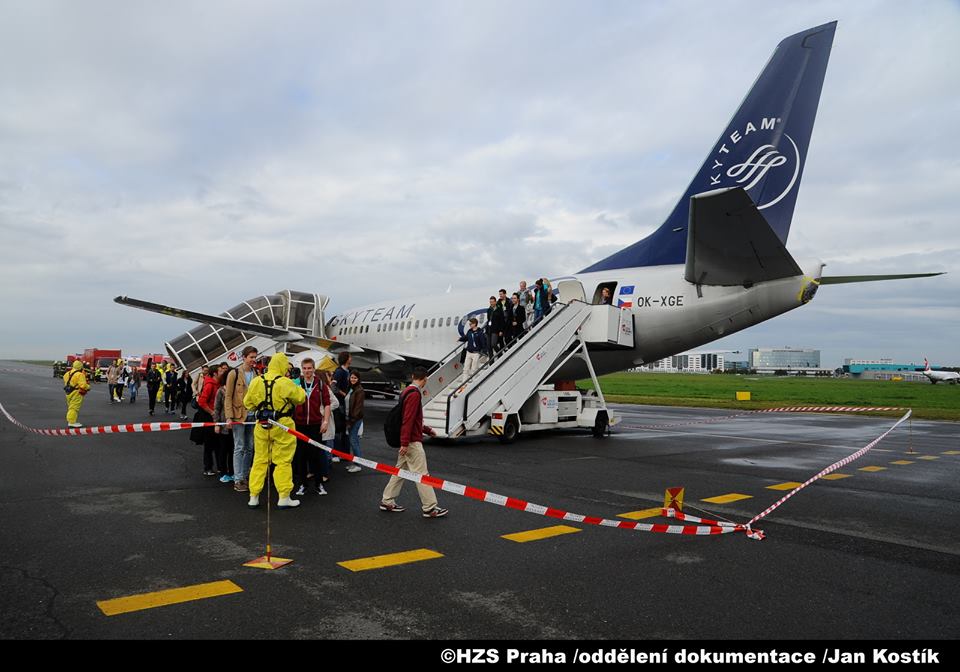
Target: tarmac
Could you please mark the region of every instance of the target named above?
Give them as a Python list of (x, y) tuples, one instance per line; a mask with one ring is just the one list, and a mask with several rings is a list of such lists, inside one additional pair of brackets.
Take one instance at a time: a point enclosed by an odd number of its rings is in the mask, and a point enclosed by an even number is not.
[[(960, 424), (914, 420), (899, 427), (869, 453), (839, 470), (840, 478), (815, 482), (756, 525), (767, 537), (757, 542), (741, 534), (695, 537), (646, 533), (559, 521), (440, 492), (449, 517), (423, 520), (414, 484), (406, 483), (400, 498), (408, 511), (389, 515), (377, 507), (387, 476), (374, 472), (348, 473), (336, 463), (325, 498), (309, 492), (298, 509), (270, 512), (272, 552), (295, 562), (273, 572), (242, 566), (265, 552), (267, 510), (247, 510), (246, 497), (202, 473), (202, 449), (189, 442), (186, 431), (75, 437), (30, 435), (0, 417), (0, 525), (4, 557), (0, 562), (0, 638), (7, 639), (588, 639), (953, 639), (960, 628)], [(638, 518), (663, 503), (665, 488), (684, 486), (685, 512), (742, 523), (827, 466), (858, 450), (886, 431), (897, 418), (795, 413), (732, 416), (731, 410), (616, 405), (624, 421), (604, 440), (574, 430), (523, 435), (511, 446), (492, 438), (425, 445), (433, 476), (586, 515), (666, 523), (665, 518)], [(3, 360), (0, 364), (0, 401), (19, 421), (36, 428), (65, 427), (62, 385), (49, 368)], [(109, 402), (105, 384), (95, 384), (80, 413), (85, 425), (173, 420), (175, 416), (148, 417), (144, 389), (135, 404)], [(383, 441), (382, 423), (391, 402), (369, 401), (362, 455), (391, 464), (397, 453)]]

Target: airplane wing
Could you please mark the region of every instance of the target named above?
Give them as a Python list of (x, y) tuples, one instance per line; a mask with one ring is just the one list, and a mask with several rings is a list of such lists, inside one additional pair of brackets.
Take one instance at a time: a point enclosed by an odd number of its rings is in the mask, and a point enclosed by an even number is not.
[(267, 337), (279, 342), (296, 343), (301, 346), (311, 341), (327, 352), (334, 355), (343, 352), (351, 353), (375, 366), (404, 362), (412, 359), (419, 362), (424, 361), (421, 357), (351, 344), (343, 341), (311, 336), (287, 330), (281, 327), (274, 327), (235, 319), (220, 315), (212, 315), (132, 298), (125, 296), (118, 296), (113, 300), (118, 304), (205, 324), (221, 326), (248, 333), (252, 333)]
[(820, 278), (820, 285), (837, 284), (856, 283), (898, 279), (907, 279), (925, 277), (931, 277), (945, 274), (945, 272), (933, 272), (931, 273), (903, 274), (873, 275), (841, 276), (824, 276)]
[(306, 338), (303, 334), (292, 332), (282, 328), (252, 323), (218, 315), (211, 315), (131, 298), (126, 296), (118, 296), (113, 300), (119, 304), (192, 321), (231, 328), (241, 332), (254, 333), (283, 342), (295, 342)]

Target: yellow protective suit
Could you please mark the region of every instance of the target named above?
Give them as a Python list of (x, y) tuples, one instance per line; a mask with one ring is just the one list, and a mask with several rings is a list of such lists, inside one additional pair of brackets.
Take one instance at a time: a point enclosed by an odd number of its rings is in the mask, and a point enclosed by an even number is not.
[(72, 365), (71, 369), (65, 373), (63, 377), (64, 385), (70, 384), (75, 388), (74, 391), (66, 395), (67, 409), (66, 417), (68, 424), (74, 424), (78, 422), (79, 411), (83, 402), (83, 398), (90, 387), (83, 369), (83, 364), (80, 360), (75, 360)]
[[(258, 496), (263, 488), (270, 461), (275, 465), (274, 480), (280, 499), (288, 498), (293, 488), (292, 463), (296, 448), (296, 437), (277, 427), (257, 424), (254, 431), (254, 456), (248, 484), (250, 496)], [(242, 401), (246, 409), (254, 412), (266, 397), (265, 381), (275, 380), (272, 390), (272, 408), (278, 412), (285, 407), (291, 408), (305, 402), (306, 396), (305, 390), (285, 376), (288, 366), (287, 356), (279, 352), (273, 356), (264, 377), (254, 377)], [(286, 415), (276, 421), (290, 428), (296, 428), (292, 417)]]

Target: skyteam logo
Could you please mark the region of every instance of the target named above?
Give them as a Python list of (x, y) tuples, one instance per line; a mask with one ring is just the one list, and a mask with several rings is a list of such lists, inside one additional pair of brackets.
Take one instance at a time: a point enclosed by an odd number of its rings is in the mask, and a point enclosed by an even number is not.
[[(734, 129), (727, 133), (713, 158), (714, 163), (710, 172), (710, 186), (716, 188), (740, 186), (751, 195), (760, 210), (768, 208), (781, 201), (796, 186), (802, 160), (796, 142), (787, 134), (776, 131), (781, 124), (781, 118), (765, 117), (756, 124), (748, 121), (743, 129)], [(778, 147), (770, 142), (775, 138), (779, 139)]]

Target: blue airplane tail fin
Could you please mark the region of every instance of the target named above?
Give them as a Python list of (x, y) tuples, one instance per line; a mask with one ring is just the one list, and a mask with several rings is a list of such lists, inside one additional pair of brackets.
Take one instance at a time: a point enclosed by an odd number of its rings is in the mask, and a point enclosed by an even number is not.
[(685, 192), (665, 222), (649, 236), (583, 270), (589, 272), (635, 267), (685, 263), (691, 197), (700, 193), (728, 187), (742, 187), (754, 202), (782, 243), (786, 244), (837, 22), (831, 22), (787, 37), (778, 45), (771, 58), (710, 152)]

